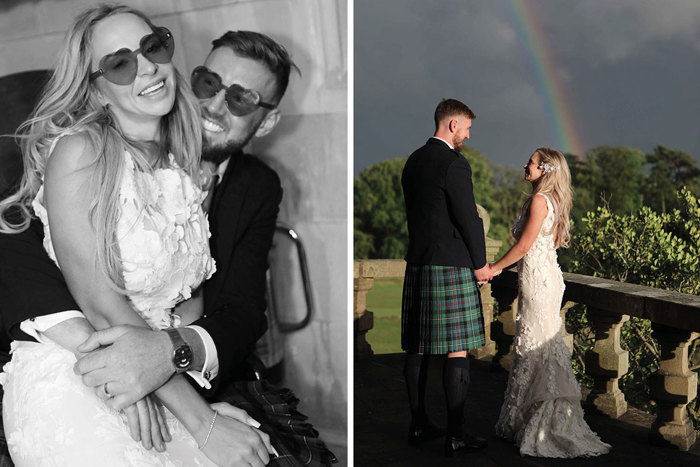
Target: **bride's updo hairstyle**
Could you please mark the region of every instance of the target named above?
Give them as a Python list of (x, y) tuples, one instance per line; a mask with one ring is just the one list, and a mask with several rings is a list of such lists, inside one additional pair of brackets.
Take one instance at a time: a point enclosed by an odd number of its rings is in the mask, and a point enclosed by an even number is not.
[(553, 229), (556, 233), (554, 240), (555, 248), (568, 247), (570, 239), (570, 225), (569, 214), (572, 207), (573, 193), (571, 186), (571, 176), (564, 154), (554, 149), (541, 147), (535, 151), (539, 156), (539, 168), (544, 170), (541, 180), (534, 188), (526, 203), (529, 204), (533, 196), (539, 193), (547, 194), (552, 203), (555, 215), (555, 220)]
[[(97, 238), (97, 261), (113, 285), (122, 290), (123, 284), (116, 232), (120, 212), (119, 203), (120, 184), (126, 167), (124, 152), (129, 152), (138, 171), (148, 172), (168, 164), (168, 153), (172, 154), (177, 164), (198, 183), (201, 140), (200, 107), (185, 78), (175, 69), (176, 92), (173, 108), (160, 121), (160, 133), (156, 142), (142, 142), (131, 140), (123, 133), (113, 112), (100, 101), (94, 82), (90, 82), (92, 41), (95, 26), (104, 19), (119, 14), (131, 14), (140, 18), (153, 29), (153, 23), (140, 11), (121, 5), (102, 5), (86, 10), (78, 16), (66, 34), (53, 74), (43, 90), (36, 107), (28, 120), (21, 125), (16, 134), (22, 149), (24, 170), (18, 191), (0, 202), (0, 233), (17, 233), (27, 229), (33, 214), (31, 205), (41, 186), (50, 151), (59, 136), (83, 134), (94, 151), (94, 158), (90, 167), (94, 174), (88, 187), (93, 200), (88, 214)], [(157, 162), (152, 167), (146, 154), (158, 154)]]

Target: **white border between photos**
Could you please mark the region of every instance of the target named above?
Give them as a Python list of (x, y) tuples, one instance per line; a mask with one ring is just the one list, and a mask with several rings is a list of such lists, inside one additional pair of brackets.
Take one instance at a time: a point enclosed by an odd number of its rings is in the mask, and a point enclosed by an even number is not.
[(347, 269), (348, 273), (347, 300), (347, 362), (348, 373), (347, 382), (348, 386), (347, 391), (347, 466), (354, 466), (354, 358), (353, 321), (353, 291), (354, 273), (353, 258), (354, 244), (353, 231), (354, 207), (353, 184), (354, 162), (354, 40), (354, 7), (353, 0), (348, 0), (347, 49), (347, 68), (348, 72), (347, 89), (347, 211)]

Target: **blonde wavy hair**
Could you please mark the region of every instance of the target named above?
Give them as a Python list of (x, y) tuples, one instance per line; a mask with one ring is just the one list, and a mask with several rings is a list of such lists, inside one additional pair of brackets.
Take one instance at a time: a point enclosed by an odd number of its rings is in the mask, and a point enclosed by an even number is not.
[[(91, 71), (91, 44), (95, 25), (105, 18), (120, 14), (133, 14), (142, 19), (153, 29), (153, 23), (140, 11), (124, 5), (102, 5), (86, 10), (77, 17), (66, 35), (54, 72), (46, 85), (32, 114), (19, 128), (16, 134), (22, 148), (24, 171), (18, 190), (0, 203), (0, 233), (18, 233), (27, 229), (34, 215), (31, 204), (42, 184), (50, 149), (59, 137), (79, 133), (86, 137), (95, 153), (90, 168), (94, 173), (89, 186), (92, 202), (88, 215), (98, 241), (96, 260), (112, 285), (123, 291), (123, 282), (116, 230), (117, 222), (120, 214), (119, 201), (120, 182), (125, 169), (124, 150), (131, 154), (137, 170), (147, 172), (169, 165), (168, 154), (172, 154), (177, 164), (199, 184), (199, 164), (201, 153), (200, 107), (186, 79), (175, 69), (176, 91), (174, 105), (170, 112), (162, 117), (158, 141), (148, 142), (134, 141), (125, 136), (111, 110), (99, 101), (97, 89), (89, 79)], [(150, 164), (147, 154), (157, 153), (157, 163)], [(148, 187), (141, 187), (143, 193)]]
[(541, 180), (533, 189), (532, 193), (528, 197), (525, 203), (527, 210), (533, 198), (537, 193), (547, 194), (554, 208), (555, 220), (553, 227), (555, 234), (554, 242), (555, 248), (563, 247), (567, 249), (571, 236), (569, 215), (573, 201), (573, 194), (570, 171), (564, 155), (555, 149), (542, 147), (535, 150), (539, 157), (539, 167), (544, 164), (559, 168), (543, 174)]

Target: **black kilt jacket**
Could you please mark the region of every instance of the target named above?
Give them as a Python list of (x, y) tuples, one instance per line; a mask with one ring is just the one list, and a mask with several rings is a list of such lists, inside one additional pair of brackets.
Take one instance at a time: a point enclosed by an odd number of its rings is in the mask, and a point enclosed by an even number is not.
[(464, 157), (441, 140), (431, 137), (425, 145), (414, 152), (407, 160), (402, 175), (402, 184), (406, 208), (409, 236), (409, 246), (405, 259), (407, 263), (415, 265), (431, 265), (465, 267), (480, 270), (486, 263), (486, 256), (483, 223), (477, 212), (473, 191), (471, 167)]

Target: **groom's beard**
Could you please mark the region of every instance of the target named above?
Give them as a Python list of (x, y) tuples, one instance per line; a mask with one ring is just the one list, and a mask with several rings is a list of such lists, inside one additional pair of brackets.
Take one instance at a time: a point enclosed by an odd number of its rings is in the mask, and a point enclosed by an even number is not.
[(212, 162), (217, 165), (221, 164), (225, 160), (233, 154), (241, 150), (251, 140), (255, 133), (253, 132), (244, 138), (237, 140), (230, 140), (223, 144), (215, 145), (211, 145), (206, 136), (203, 138), (202, 151), (202, 159), (206, 161)]

